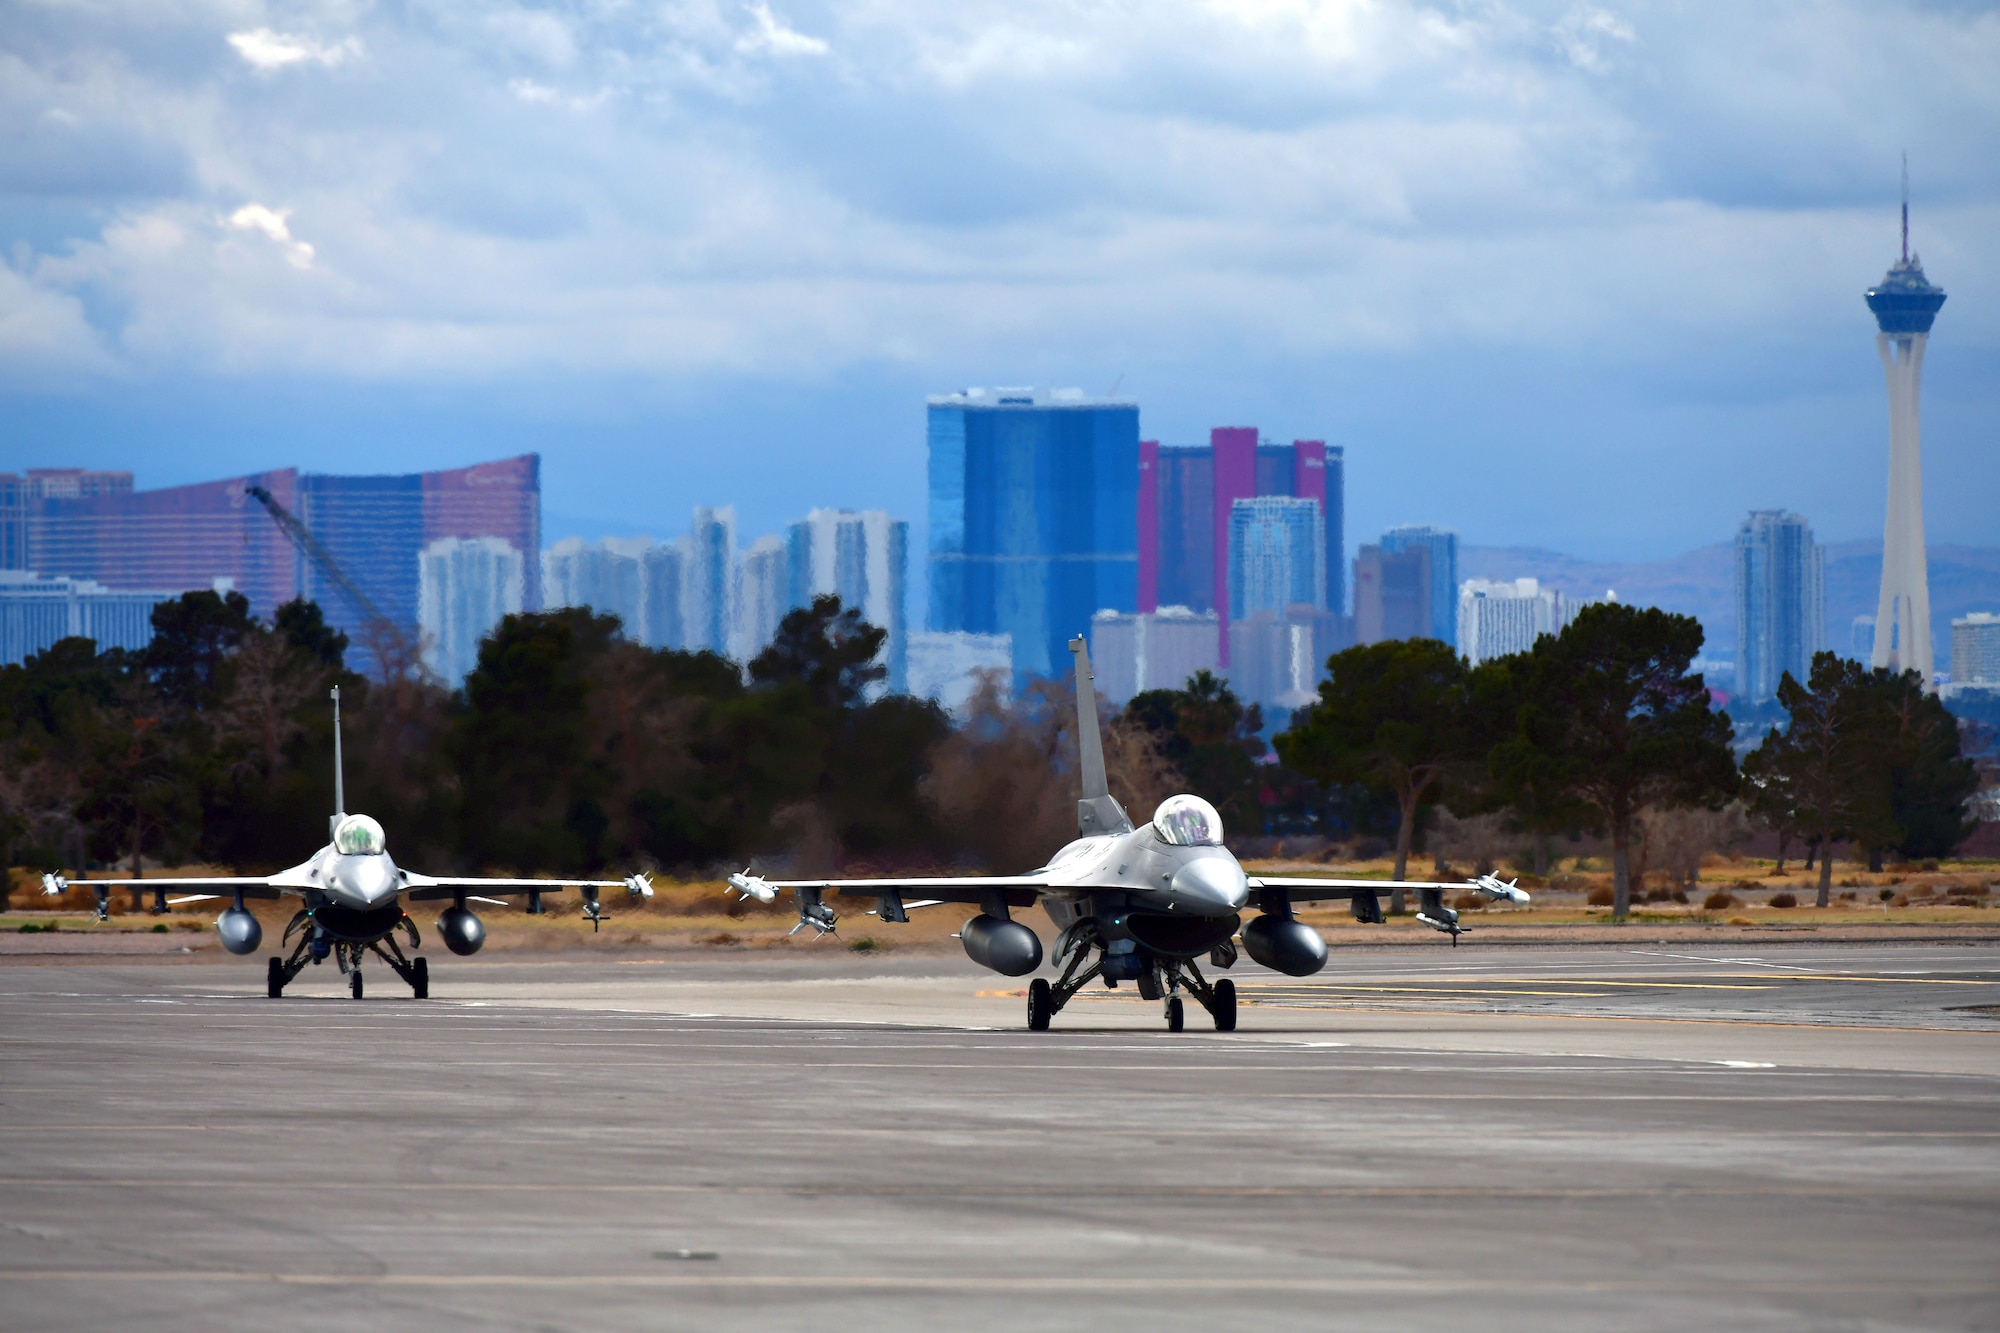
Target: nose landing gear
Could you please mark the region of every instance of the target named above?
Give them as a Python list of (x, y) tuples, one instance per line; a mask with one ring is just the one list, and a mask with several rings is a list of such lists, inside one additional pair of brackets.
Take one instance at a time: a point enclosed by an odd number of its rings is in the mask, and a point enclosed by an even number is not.
[[(1185, 1030), (1185, 1003), (1180, 993), (1182, 988), (1208, 1011), (1218, 1032), (1233, 1032), (1237, 1025), (1237, 994), (1232, 980), (1223, 977), (1210, 984), (1193, 960), (1155, 959), (1139, 977), (1141, 995), (1147, 999), (1163, 999), (1167, 1030), (1174, 1033)], [(1053, 1016), (1085, 985), (1103, 973), (1103, 960), (1083, 966), (1091, 951), (1086, 944), (1070, 950), (1058, 949), (1059, 960), (1067, 953), (1069, 962), (1056, 983), (1038, 977), (1031, 982), (1027, 991), (1028, 1027), (1030, 1031), (1048, 1031)], [(1219, 948), (1210, 955), (1212, 963), (1225, 956), (1228, 964), (1236, 961), (1233, 947), (1226, 954)]]

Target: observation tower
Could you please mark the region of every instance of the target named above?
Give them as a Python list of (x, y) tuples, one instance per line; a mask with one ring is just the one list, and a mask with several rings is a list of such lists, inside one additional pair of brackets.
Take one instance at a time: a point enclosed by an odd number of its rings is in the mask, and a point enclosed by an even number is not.
[(1890, 468), (1881, 580), (1871, 666), (1918, 671), (1926, 689), (1932, 688), (1934, 668), (1922, 503), (1919, 394), (1925, 347), (1935, 317), (1947, 295), (1927, 281), (1918, 258), (1910, 252), (1907, 168), (1903, 178), (1901, 257), (1879, 285), (1866, 291), (1866, 300), (1878, 323), (1877, 347), (1886, 375), (1890, 412)]

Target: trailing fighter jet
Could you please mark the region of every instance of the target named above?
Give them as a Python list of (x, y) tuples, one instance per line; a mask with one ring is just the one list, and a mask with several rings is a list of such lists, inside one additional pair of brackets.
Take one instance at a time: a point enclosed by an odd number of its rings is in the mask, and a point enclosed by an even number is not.
[[(1422, 904), (1417, 919), (1456, 939), (1467, 930), (1443, 901), (1445, 891), (1471, 890), (1495, 899), (1526, 902), (1529, 894), (1490, 875), (1459, 884), (1250, 876), (1223, 844), (1222, 821), (1212, 805), (1194, 794), (1174, 795), (1161, 803), (1149, 824), (1136, 828), (1108, 788), (1086, 643), (1080, 636), (1069, 643), (1075, 662), (1081, 787), (1078, 839), (1059, 850), (1044, 867), (1023, 875), (841, 880), (769, 880), (746, 872), (731, 875), (730, 888), (769, 904), (783, 889), (793, 892), (802, 927), (830, 933), (837, 919), (824, 894), (876, 898), (875, 912), (883, 921), (906, 922), (908, 908), (950, 902), (979, 903), (981, 911), (965, 923), (959, 937), (972, 960), (1003, 975), (1024, 976), (1042, 965), (1041, 939), (1009, 912), (1039, 903), (1059, 932), (1050, 960), (1059, 979), (1034, 978), (1027, 991), (1028, 1028), (1043, 1031), (1071, 997), (1094, 979), (1112, 987), (1130, 980), (1147, 1000), (1164, 1000), (1167, 1029), (1180, 1032), (1184, 1019), (1183, 988), (1208, 1010), (1218, 1031), (1235, 1030), (1237, 1003), (1232, 980), (1205, 978), (1195, 960), (1204, 953), (1215, 968), (1228, 969), (1237, 959), (1236, 937), (1253, 960), (1291, 976), (1307, 976), (1322, 968), (1328, 952), (1323, 936), (1293, 915), (1294, 902), (1345, 898), (1360, 921), (1382, 922), (1379, 893), (1386, 888), (1416, 889)], [(1254, 895), (1259, 913), (1244, 925), (1240, 914)]]
[[(215, 922), (224, 947), (238, 955), (254, 953), (262, 939), (262, 926), (243, 900), (300, 897), (305, 902), (285, 929), (283, 942), (301, 936), (288, 958), (269, 957), (266, 993), (276, 999), (307, 964), (321, 964), (331, 955), (347, 978), (353, 999), (363, 998), (362, 958), (372, 951), (412, 988), (416, 999), (429, 998), (429, 976), (426, 958), (405, 956), (395, 937), (400, 931), (414, 952), (420, 945), (419, 931), (399, 901), (451, 900), (435, 926), (452, 953), (468, 957), (482, 947), (486, 929), (467, 901), (502, 905), (500, 897), (527, 897), (529, 913), (541, 914), (541, 896), (573, 885), (583, 890), (585, 915), (595, 926), (604, 919), (597, 890), (623, 886), (634, 898), (650, 898), (654, 891), (643, 873), (620, 881), (431, 877), (397, 867), (388, 854), (382, 827), (368, 815), (345, 813), (340, 736), (339, 689), (331, 691), (335, 717), (335, 811), (330, 821), (330, 842), (304, 863), (270, 876), (149, 879), (110, 879), (87, 881), (97, 896), (97, 921), (108, 920), (109, 893), (112, 887), (137, 886), (154, 890), (154, 914), (164, 914), (170, 905), (232, 897), (233, 902)], [(44, 893), (57, 896), (72, 886), (62, 875), (44, 875)], [(168, 888), (218, 890), (167, 898)]]

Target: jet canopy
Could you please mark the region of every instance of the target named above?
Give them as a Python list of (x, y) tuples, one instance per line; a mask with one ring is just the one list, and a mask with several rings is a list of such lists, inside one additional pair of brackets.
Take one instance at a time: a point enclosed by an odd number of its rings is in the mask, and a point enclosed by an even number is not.
[(373, 819), (363, 814), (352, 814), (344, 817), (336, 827), (333, 838), (335, 851), (341, 855), (377, 855), (386, 852), (386, 840), (382, 827)]
[(1223, 841), (1223, 826), (1218, 812), (1206, 800), (1191, 794), (1181, 794), (1167, 798), (1157, 809), (1152, 821), (1155, 832), (1164, 842), (1179, 846), (1220, 845)]

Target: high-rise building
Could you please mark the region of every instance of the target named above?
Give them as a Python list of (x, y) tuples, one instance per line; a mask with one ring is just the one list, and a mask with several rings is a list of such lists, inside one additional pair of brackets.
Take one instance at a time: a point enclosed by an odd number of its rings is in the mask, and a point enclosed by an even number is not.
[(1181, 689), (1196, 671), (1220, 669), (1217, 619), (1213, 612), (1199, 613), (1182, 606), (1168, 606), (1151, 613), (1132, 614), (1100, 610), (1091, 625), (1091, 660), (1098, 690), (1113, 702), (1123, 704), (1140, 692), (1156, 689)]
[(103, 495), (130, 494), (133, 490), (133, 475), (128, 472), (109, 472), (67, 467), (63, 469), (32, 469), (23, 475), (0, 473), (0, 570), (28, 570), (28, 517), (41, 501), (49, 499), (91, 499)]
[(519, 613), (525, 608), (527, 559), (504, 537), (472, 538), (441, 537), (425, 546), (421, 554), (418, 603), (426, 666), (447, 683), (456, 686), (477, 664), (479, 646), (506, 615)]
[[(524, 607), (539, 607), (540, 504), (538, 455), (526, 455), (453, 470), (416, 474), (364, 476), (309, 474), (298, 477), (296, 513), (319, 542), (392, 624), (414, 638), (419, 630), (420, 555), (427, 545), (443, 538), (499, 537), (524, 555)], [(350, 636), (358, 669), (368, 670), (369, 639), (360, 609), (352, 606), (317, 564), (300, 556), (295, 562), (298, 592), (321, 606), (330, 623)], [(268, 526), (270, 518), (253, 502), (249, 508)]]
[(1950, 676), (1954, 686), (2000, 687), (2000, 614), (1977, 612), (1951, 622)]
[(1232, 689), (1244, 701), (1287, 712), (1312, 703), (1321, 665), (1333, 649), (1328, 640), (1329, 615), (1296, 605), (1286, 614), (1259, 609), (1232, 623), (1230, 633), (1232, 652), (1227, 674)]
[(1510, 581), (1467, 580), (1460, 584), (1457, 645), (1471, 664), (1529, 651), (1540, 636), (1559, 634), (1568, 621), (1562, 593), (1541, 586), (1535, 578), (1522, 578)]
[(1130, 402), (1090, 401), (1074, 390), (966, 390), (928, 400), (930, 629), (1010, 635), (1016, 675), (1049, 677), (1067, 670), (1067, 639), (1087, 631), (1096, 610), (1134, 611), (1137, 594), (1138, 407)]
[(907, 653), (908, 693), (918, 697), (934, 699), (949, 712), (961, 714), (984, 678), (996, 681), (1003, 700), (1011, 696), (1013, 669), (1012, 645), (1008, 636), (957, 632), (917, 632), (910, 634)]
[[(1233, 506), (1239, 499), (1285, 497), (1314, 501), (1321, 509), (1324, 538), (1324, 606), (1337, 613), (1345, 610), (1342, 449), (1317, 440), (1298, 440), (1287, 446), (1261, 442), (1255, 427), (1223, 427), (1212, 430), (1208, 446), (1163, 448), (1153, 441), (1141, 445), (1139, 611), (1174, 605), (1240, 616), (1241, 608), (1229, 608), (1228, 542)], [(1224, 621), (1218, 617), (1219, 641)]]
[(1155, 442), (1141, 443), (1141, 487), (1139, 521), (1139, 611), (1144, 614), (1162, 606), (1181, 606), (1197, 612), (1214, 610), (1214, 454), (1210, 447), (1161, 447)]
[(1380, 545), (1384, 553), (1397, 554), (1421, 547), (1428, 550), (1430, 578), (1427, 627), (1421, 635), (1456, 646), (1458, 591), (1458, 538), (1455, 532), (1427, 525), (1411, 525), (1391, 529), (1383, 534)]
[(1320, 501), (1278, 496), (1262, 496), (1233, 501), (1228, 532), (1228, 603), (1238, 620), (1260, 611), (1281, 615), (1300, 605), (1316, 612), (1325, 609), (1325, 535)]
[(1823, 557), (1806, 519), (1783, 510), (1753, 511), (1740, 527), (1735, 540), (1735, 576), (1737, 631), (1735, 692), (1754, 703), (1772, 699), (1786, 671), (1802, 682), (1809, 678), (1811, 658), (1824, 644)]
[(887, 689), (901, 693), (907, 686), (906, 584), (908, 524), (878, 510), (863, 511), (815, 509), (803, 520), (792, 525), (788, 531), (790, 606), (807, 606), (815, 595), (837, 595), (844, 606), (858, 609), (866, 621), (887, 633), (880, 664), (888, 668)]
[(1354, 565), (1354, 640), (1361, 645), (1389, 640), (1434, 637), (1432, 606), (1432, 547), (1427, 544), (1416, 544), (1395, 552), (1376, 544), (1359, 547)]
[(687, 553), (683, 543), (670, 542), (649, 546), (640, 556), (640, 614), (638, 640), (646, 646), (658, 649), (680, 649), (684, 642), (682, 599), (685, 592)]
[(396, 476), (303, 475), (288, 469), (193, 485), (135, 492), (129, 474), (51, 468), (0, 481), (0, 556), (40, 574), (91, 579), (115, 589), (184, 591), (225, 585), (244, 594), (261, 616), (299, 595), (319, 602), (330, 624), (350, 636), (352, 665), (368, 670), (369, 636), (362, 632), (362, 614), (314, 562), (300, 555), (248, 488), (259, 485), (299, 520), (384, 616), (413, 639), (419, 631), (419, 562), (424, 547), (442, 538), (500, 537), (526, 557), (526, 602), (537, 606), (540, 544), (539, 459), (527, 455), (461, 469)]
[(625, 636), (640, 643), (646, 641), (643, 560), (655, 544), (648, 539), (608, 538), (593, 544), (572, 536), (557, 542), (542, 554), (542, 583), (546, 608), (584, 607), (598, 614), (618, 616)]
[[(16, 542), (22, 556), (16, 567), (48, 576), (87, 579), (114, 589), (184, 591), (225, 586), (247, 595), (256, 614), (267, 615), (299, 594), (301, 573), (294, 549), (269, 515), (246, 491), (252, 484), (264, 487), (281, 504), (297, 514), (299, 474), (291, 468), (226, 480), (142, 491), (116, 488), (69, 492), (22, 488)], [(330, 620), (338, 608), (325, 607)]]
[(792, 564), (785, 539), (768, 535), (752, 543), (743, 554), (736, 569), (731, 657), (746, 664), (759, 655), (772, 641), (783, 618), (792, 605)]
[(694, 511), (691, 531), (685, 539), (681, 604), (682, 620), (682, 646), (689, 651), (707, 650), (726, 655), (730, 652), (731, 598), (736, 547), (734, 508), (697, 506)]
[(0, 665), (15, 665), (67, 638), (82, 637), (94, 640), (100, 652), (114, 648), (135, 651), (148, 646), (153, 634), (151, 615), (153, 607), (178, 593), (110, 589), (89, 579), (43, 578), (25, 570), (0, 570)]
[(1917, 670), (1928, 688), (1934, 675), (1922, 500), (1919, 397), (1922, 366), (1929, 333), (1947, 294), (1927, 281), (1918, 258), (1909, 251), (1908, 181), (1905, 169), (1902, 212), (1902, 254), (1879, 285), (1866, 291), (1866, 300), (1878, 323), (1877, 347), (1886, 375), (1890, 410), (1890, 466), (1883, 561), (1871, 665), (1900, 671)]

